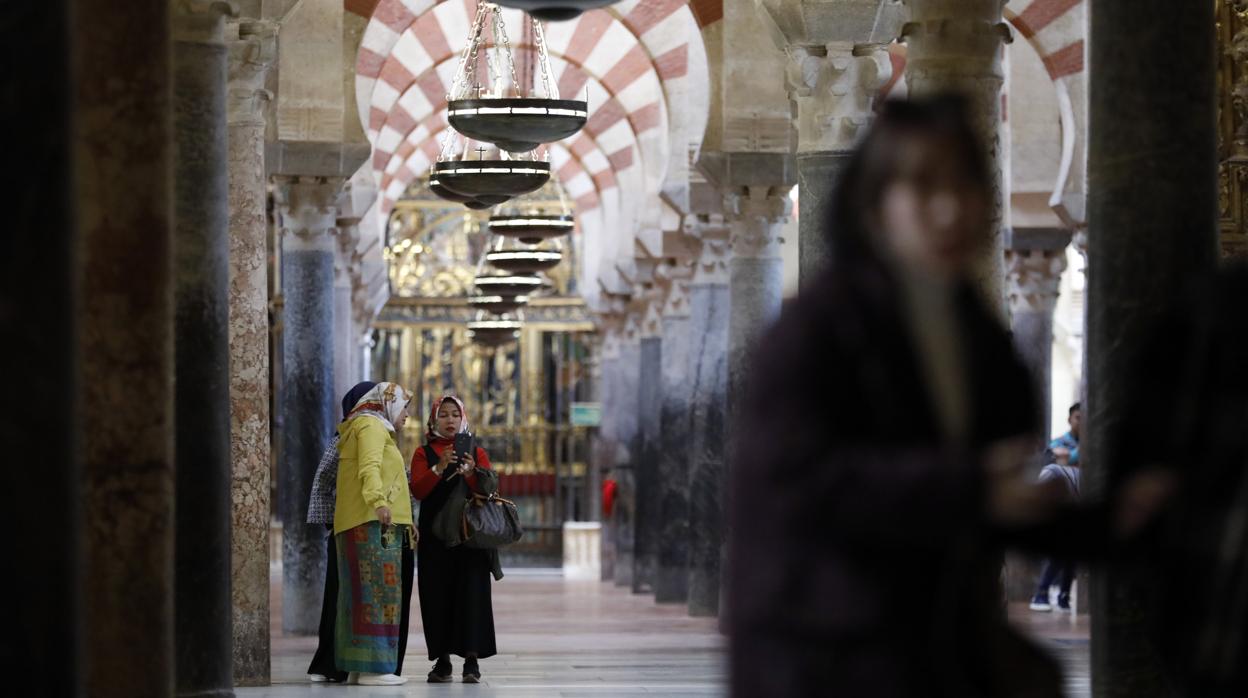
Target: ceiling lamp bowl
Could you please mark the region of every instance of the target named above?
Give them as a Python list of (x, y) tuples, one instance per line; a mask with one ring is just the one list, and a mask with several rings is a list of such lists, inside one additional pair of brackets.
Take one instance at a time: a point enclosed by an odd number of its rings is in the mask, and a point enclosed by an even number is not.
[(546, 162), (511, 160), (458, 160), (435, 163), (431, 178), (455, 195), (466, 197), (467, 201), (475, 201), (488, 206), (500, 204), (514, 197), (540, 189), (550, 178), (550, 165)]
[(490, 217), (488, 225), (491, 233), (518, 239), (525, 244), (537, 244), (545, 240), (560, 237), (571, 233), (575, 224), (571, 215), (534, 214), (532, 215), (497, 215)]
[(456, 203), (465, 203), (473, 201), (472, 197), (459, 194), (449, 189), (436, 178), (430, 178), (429, 183), (429, 188), (432, 193), (445, 200)]
[(492, 320), (480, 320), (468, 322), (467, 327), (469, 338), (475, 343), (490, 348), (497, 348), (509, 344), (518, 338), (521, 323), (515, 320), (499, 319)]
[(618, 0), (499, 0), (498, 4), (507, 7), (523, 10), (535, 18), (542, 21), (564, 21), (574, 19), (586, 11), (602, 7), (612, 4)]
[(528, 296), (479, 295), (470, 297), (468, 301), (469, 306), (476, 310), (483, 310), (493, 315), (500, 316), (515, 311), (526, 305), (529, 300)]
[(482, 295), (517, 296), (526, 296), (533, 292), (542, 290), (545, 286), (542, 279), (533, 275), (483, 275), (475, 277), (474, 286), (477, 292)]
[(532, 250), (513, 249), (509, 250), (497, 250), (489, 252), (485, 255), (486, 262), (495, 268), (511, 274), (533, 274), (550, 270), (558, 265), (563, 259), (562, 251), (555, 250)]
[(452, 100), (448, 104), (448, 121), (456, 131), (475, 141), (493, 143), (505, 151), (516, 153), (532, 151), (540, 145), (565, 139), (575, 134), (584, 126), (588, 114), (586, 101), (539, 98), (488, 98)]

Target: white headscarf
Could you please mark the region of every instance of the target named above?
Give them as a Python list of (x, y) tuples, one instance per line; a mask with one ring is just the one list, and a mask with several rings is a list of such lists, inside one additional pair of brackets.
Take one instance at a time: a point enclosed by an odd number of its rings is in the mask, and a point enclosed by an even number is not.
[(389, 431), (395, 432), (395, 423), (404, 409), (412, 399), (412, 395), (400, 386), (390, 382), (383, 382), (378, 384), (359, 400), (348, 416), (348, 420), (360, 416), (368, 416), (378, 419), (383, 422)]

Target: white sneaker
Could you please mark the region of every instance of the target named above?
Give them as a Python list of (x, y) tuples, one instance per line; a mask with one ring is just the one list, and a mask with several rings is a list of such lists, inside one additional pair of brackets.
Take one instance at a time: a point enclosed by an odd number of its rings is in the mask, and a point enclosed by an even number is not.
[(388, 686), (401, 685), (407, 683), (407, 678), (393, 674), (360, 673), (358, 680), (359, 685), (378, 686)]
[(348, 677), (346, 681), (346, 685), (359, 685), (360, 672), (349, 672)]
[(323, 683), (328, 682), (328, 678), (324, 675), (318, 674), (308, 674), (309, 680), (314, 683)]

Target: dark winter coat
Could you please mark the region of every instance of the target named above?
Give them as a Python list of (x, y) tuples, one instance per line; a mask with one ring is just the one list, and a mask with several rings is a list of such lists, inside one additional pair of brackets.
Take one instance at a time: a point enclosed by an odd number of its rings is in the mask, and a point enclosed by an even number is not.
[(755, 351), (748, 389), (738, 415), (729, 497), (730, 544), (727, 610), (733, 654), (732, 681), (735, 696), (817, 695), (887, 698), (1061, 695), (1056, 665), (1006, 627), (998, 587), (1000, 561), (994, 533), (986, 525), (981, 450), (995, 441), (1034, 433), (1037, 423), (1033, 389), (1003, 330), (968, 285), (959, 290), (956, 305), (967, 379), (969, 438), (961, 449), (944, 438), (899, 302), (897, 287), (881, 264), (865, 263), (832, 266), (790, 303)]
[[(417, 547), (417, 587), (428, 657), (432, 660), (444, 655), (490, 657), (496, 653), (495, 633), (492, 613), (491, 576), (497, 556), (496, 551), (471, 548), (462, 545), (450, 548), (437, 538), (433, 529), (434, 518), (454, 489), (455, 481), (435, 474), (423, 447), (416, 450), (411, 465), (411, 488), (413, 496), (420, 500), (418, 527), (420, 535)], [(453, 448), (453, 440), (436, 438), (429, 444), (439, 456), (447, 448)], [(475, 466), (484, 470), (491, 467), (484, 449), (476, 448)], [(477, 489), (477, 475), (469, 475), (465, 479), (470, 487)]]

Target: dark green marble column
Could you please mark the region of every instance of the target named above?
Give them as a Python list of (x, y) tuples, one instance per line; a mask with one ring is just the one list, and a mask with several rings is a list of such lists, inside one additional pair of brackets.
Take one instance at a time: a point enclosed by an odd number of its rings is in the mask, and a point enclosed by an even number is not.
[[(1148, 338), (1149, 328), (1193, 287), (1214, 271), (1217, 238), (1216, 201), (1214, 3), (1148, 0), (1126, 3), (1108, 0), (1094, 3), (1091, 14), (1088, 234), (1088, 378), (1087, 433), (1081, 454), (1089, 493), (1099, 494), (1118, 469), (1128, 466), (1115, 451), (1122, 420), (1130, 400), (1139, 398), (1130, 366)], [(1145, 698), (1167, 695), (1156, 651), (1150, 642), (1149, 597), (1156, 581), (1148, 570), (1120, 566), (1092, 577), (1092, 684), (1095, 697)]]

